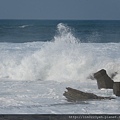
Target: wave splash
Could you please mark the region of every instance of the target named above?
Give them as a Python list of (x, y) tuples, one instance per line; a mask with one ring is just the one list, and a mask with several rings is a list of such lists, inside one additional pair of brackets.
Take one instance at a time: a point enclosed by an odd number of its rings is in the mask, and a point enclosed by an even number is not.
[[(14, 80), (45, 80), (66, 81), (72, 81), (77, 80), (84, 81), (91, 74), (102, 68), (106, 69), (108, 72), (108, 74), (110, 74), (117, 71), (118, 72), (118, 76), (116, 76), (116, 79), (119, 79), (119, 66), (118, 68), (120, 62), (119, 53), (120, 44), (100, 44), (82, 43), (78, 42), (81, 41), (75, 37), (72, 32), (71, 28), (66, 25), (65, 26), (63, 23), (59, 23), (57, 27), (57, 34), (51, 42), (43, 42), (45, 43), (39, 42), (34, 43), (8, 44), (4, 44), (4, 47), (0, 47), (2, 52), (0, 54), (2, 57), (0, 64), (0, 79), (4, 78)], [(14, 47), (14, 52), (13, 50)]]
[[(67, 26), (62, 23), (61, 23), (57, 25), (57, 34), (51, 42), (46, 42), (40, 49), (40, 50), (34, 52), (31, 56), (25, 57), (22, 60), (17, 71), (20, 70), (18, 73), (18, 78), (22, 77), (22, 79), (27, 79), (36, 80), (40, 79), (41, 80), (59, 80), (57, 81), (66, 80), (71, 80), (70, 77), (73, 74), (71, 70), (72, 66), (73, 66), (75, 71), (75, 67), (74, 64), (78, 64), (76, 63), (74, 63), (75, 57), (77, 57), (77, 50), (75, 54), (76, 45), (78, 44), (78, 39), (74, 37), (72, 33), (71, 28)], [(17, 77), (13, 78), (16, 79), (16, 78)]]
[(79, 40), (76, 38), (74, 36), (72, 32), (71, 28), (66, 25), (62, 23), (59, 23), (57, 26), (57, 33), (58, 33), (54, 38), (55, 43), (56, 42), (60, 41), (58, 42), (70, 43), (75, 44), (73, 43), (78, 43)]

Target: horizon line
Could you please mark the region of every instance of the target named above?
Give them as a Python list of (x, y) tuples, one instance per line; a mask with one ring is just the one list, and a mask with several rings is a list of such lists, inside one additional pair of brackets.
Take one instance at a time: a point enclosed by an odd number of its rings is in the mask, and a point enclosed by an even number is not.
[(81, 21), (79, 20), (84, 21), (88, 21), (86, 20), (91, 21), (89, 20), (94, 21), (112, 21), (112, 20), (116, 21), (120, 21), (120, 19), (41, 19), (35, 18), (37, 19), (33, 18), (34, 19), (26, 18), (21, 19), (23, 18), (0, 18), (0, 20), (54, 20), (52, 21), (56, 20), (60, 21), (58, 20), (66, 20), (73, 21), (71, 20), (77, 21)]

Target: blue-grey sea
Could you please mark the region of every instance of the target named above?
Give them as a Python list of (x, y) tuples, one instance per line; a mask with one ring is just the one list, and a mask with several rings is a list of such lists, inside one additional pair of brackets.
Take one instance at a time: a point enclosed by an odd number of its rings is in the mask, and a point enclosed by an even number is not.
[[(106, 70), (108, 75), (112, 76), (113, 73), (117, 73), (112, 80), (115, 82), (120, 82), (120, 21), (102, 20), (0, 20), (0, 114), (14, 114), (18, 113), (29, 114), (95, 114), (119, 114), (120, 110), (120, 103), (119, 105), (120, 98), (114, 94), (112, 89), (98, 89), (97, 85), (97, 81), (92, 79), (94, 73), (102, 69)], [(77, 103), (68, 102), (63, 95), (64, 91), (66, 91), (66, 87), (70, 87), (86, 92), (90, 92), (100, 96), (106, 96), (113, 97), (116, 99), (108, 100), (94, 100), (84, 101)]]
[(51, 41), (54, 37), (56, 34), (57, 28), (56, 28), (59, 23), (62, 23), (70, 27), (73, 33), (81, 42), (104, 43), (113, 42), (117, 43), (120, 42), (120, 21), (114, 20), (0, 20), (0, 42), (6, 42), (21, 43), (25, 42), (42, 41)]

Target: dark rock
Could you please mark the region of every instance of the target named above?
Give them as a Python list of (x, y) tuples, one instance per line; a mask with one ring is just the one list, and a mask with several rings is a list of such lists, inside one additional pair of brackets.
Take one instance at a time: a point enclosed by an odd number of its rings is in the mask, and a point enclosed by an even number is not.
[(120, 82), (114, 82), (113, 87), (113, 92), (116, 96), (120, 96)]
[(101, 89), (102, 88), (113, 89), (113, 80), (107, 75), (106, 70), (103, 69), (99, 71), (95, 73), (94, 72), (94, 77), (97, 81), (98, 88)]
[(95, 100), (108, 99), (113, 99), (115, 98), (108, 97), (104, 97), (98, 96), (92, 93), (88, 93), (77, 90), (69, 87), (65, 89), (69, 90), (64, 92), (66, 93), (62, 94), (67, 98), (67, 101), (74, 102), (88, 100), (94, 100), (97, 99)]

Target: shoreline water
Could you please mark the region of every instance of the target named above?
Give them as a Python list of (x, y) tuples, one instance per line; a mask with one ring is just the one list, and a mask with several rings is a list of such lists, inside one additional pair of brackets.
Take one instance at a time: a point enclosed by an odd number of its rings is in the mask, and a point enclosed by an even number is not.
[[(65, 23), (38, 23), (34, 23), (34, 25), (25, 21), (25, 23), (20, 23), (16, 22), (12, 25), (7, 23), (0, 25), (0, 58), (1, 56), (0, 63), (0, 114), (19, 114), (17, 113), (37, 114), (91, 114), (95, 113), (102, 114), (119, 114), (120, 109), (119, 100), (120, 100), (118, 96), (115, 100), (93, 101), (85, 102), (85, 104), (68, 104), (63, 94), (66, 87), (70, 87), (87, 92), (92, 92), (97, 95), (110, 96), (114, 96), (112, 91), (107, 89), (103, 90), (98, 90), (96, 81), (87, 78), (95, 72), (101, 69), (106, 69), (109, 75), (112, 73), (117, 72), (118, 74), (114, 77), (114, 81), (120, 81), (120, 60), (119, 25), (118, 23), (114, 23), (111, 25), (108, 23), (102, 23), (102, 25), (97, 23), (85, 22), (81, 23), (71, 22), (67, 24)], [(108, 41), (109, 37), (111, 39)]]

